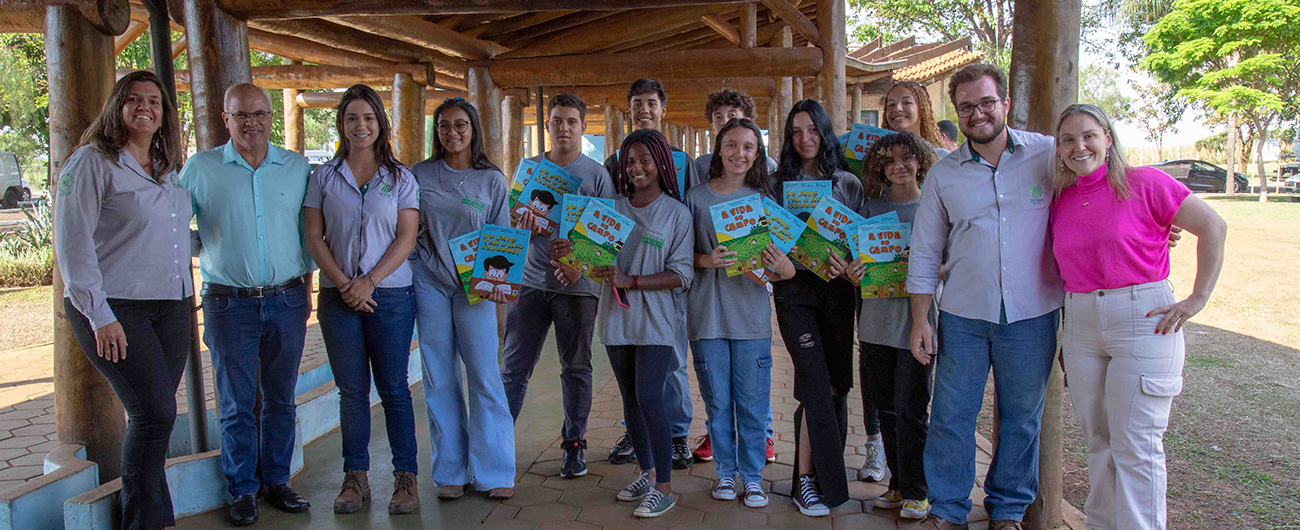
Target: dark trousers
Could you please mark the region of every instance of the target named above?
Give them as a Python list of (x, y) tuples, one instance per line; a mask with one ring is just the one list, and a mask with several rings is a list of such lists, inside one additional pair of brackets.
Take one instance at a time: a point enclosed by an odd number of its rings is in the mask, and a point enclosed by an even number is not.
[(335, 382), (340, 392), (340, 424), (344, 472), (371, 469), (368, 448), (371, 436), (370, 397), (372, 376), (384, 410), (386, 430), (395, 471), (418, 472), (417, 449), (412, 398), (408, 384), (408, 370), (415, 315), (415, 303), (413, 287), (377, 288), (371, 296), (377, 305), (371, 313), (354, 310), (344, 302), (338, 288), (322, 288), (319, 293), (318, 318)]
[(593, 333), (599, 299), (589, 296), (556, 293), (524, 287), (516, 304), (511, 304), (507, 309), (505, 342), (502, 354), (502, 377), (512, 418), (517, 419), (523, 406), (528, 383), (538, 362), (552, 322), (554, 323), (561, 370), (560, 377), (565, 418), (561, 434), (563, 441), (584, 441), (593, 393), (591, 350)]
[(806, 417), (814, 470), (800, 470), (796, 464), (793, 472), (796, 480), (799, 474), (812, 473), (817, 476), (822, 499), (828, 507), (834, 507), (848, 500), (847, 483), (843, 456), (847, 431), (847, 397), (853, 385), (854, 316), (858, 295), (853, 285), (842, 279), (825, 282), (809, 271), (800, 270), (793, 279), (774, 283), (774, 297), (779, 330), (794, 365), (794, 396), (801, 403), (795, 417), (796, 426)]
[(923, 365), (916, 361), (909, 350), (862, 342), (860, 346), (860, 377), (863, 393), (872, 395), (877, 408), (887, 463), (891, 473), (889, 489), (900, 491), (904, 499), (927, 500), (928, 488), (924, 474), (923, 455), (928, 426), (928, 407), (930, 399), (930, 377), (932, 365)]
[(106, 379), (122, 403), (129, 419), (122, 447), (121, 528), (131, 530), (151, 530), (175, 525), (173, 508), (164, 468), (170, 437), (177, 412), (176, 395), (184, 370), (190, 345), (191, 313), (189, 300), (138, 300), (108, 299), (107, 303), (123, 328), (126, 341), (126, 357), (115, 363), (98, 356), (94, 331), (85, 317), (65, 298), (65, 310), (79, 345), (91, 363)]
[[(867, 381), (862, 377), (859, 373), (860, 393), (863, 411), (865, 434), (869, 436), (881, 435), (881, 421), (877, 408), (874, 394), (867, 385)], [(857, 300), (857, 311), (855, 314), (855, 324), (861, 311), (861, 307), (860, 300)], [(862, 371), (861, 360), (862, 350), (859, 347), (859, 370)]]
[(652, 345), (648, 346), (606, 346), (611, 365), (622, 396), (626, 426), (641, 469), (646, 470), (654, 469), (657, 482), (663, 483), (670, 482), (672, 467), (672, 443), (671, 428), (667, 420), (664, 398), (666, 377), (679, 365), (673, 346)]
[[(262, 485), (272, 486), (288, 483), (296, 433), (296, 414), (295, 393), (309, 313), (307, 286), (299, 285), (276, 295), (259, 298), (243, 298), (203, 295), (204, 341), (211, 353), (219, 399), (222, 458), (222, 464), (230, 496), (235, 497), (258, 492)], [(254, 414), (256, 393), (260, 389), (262, 393), (260, 418)]]

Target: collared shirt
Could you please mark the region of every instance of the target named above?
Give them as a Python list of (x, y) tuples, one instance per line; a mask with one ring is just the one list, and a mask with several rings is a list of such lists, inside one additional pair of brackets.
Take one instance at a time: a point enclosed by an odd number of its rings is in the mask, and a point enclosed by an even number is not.
[(65, 162), (59, 179), (54, 217), (56, 252), (65, 286), (64, 294), (96, 329), (117, 320), (106, 302), (108, 298), (140, 300), (180, 300), (193, 294), (189, 247), (191, 210), (188, 194), (180, 186), (175, 173), (165, 174), (161, 183), (149, 176), (130, 154), (120, 151), (112, 162), (101, 152), (88, 145), (79, 148)]
[(941, 266), (949, 271), (939, 309), (961, 317), (995, 322), (1014, 322), (1040, 316), (1063, 306), (1063, 284), (1051, 251), (1048, 227), (1054, 169), (1054, 141), (1051, 137), (1008, 128), (1008, 146), (996, 167), (975, 153), (968, 142), (937, 163), (928, 173), (913, 228), (908, 283), (909, 293), (935, 294)]
[[(355, 177), (345, 160), (334, 160), (317, 168), (310, 178), (303, 206), (321, 210), (324, 218), (324, 239), (335, 262), (348, 278), (356, 278), (368, 273), (376, 266), (396, 239), (399, 209), (419, 210), (419, 189), (414, 176), (405, 166), (399, 166), (397, 175), (382, 165), (364, 188), (357, 186)], [(378, 283), (377, 287), (386, 288), (406, 287), (412, 285), (412, 275), (407, 260), (403, 259), (399, 267)], [(326, 288), (337, 287), (327, 276), (321, 275), (321, 287)]]
[(205, 281), (235, 287), (252, 287), (277, 285), (312, 271), (315, 267), (304, 245), (302, 206), (311, 169), (303, 155), (268, 144), (268, 153), (258, 168), (252, 168), (236, 150), (231, 141), (223, 146), (195, 154), (186, 164), (180, 175), (181, 184), (190, 191), (200, 242), (200, 267)]

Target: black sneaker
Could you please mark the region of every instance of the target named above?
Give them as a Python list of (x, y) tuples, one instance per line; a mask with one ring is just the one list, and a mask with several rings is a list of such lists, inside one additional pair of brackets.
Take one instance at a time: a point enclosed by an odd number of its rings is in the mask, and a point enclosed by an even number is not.
[(686, 436), (673, 438), (672, 455), (673, 467), (677, 469), (687, 469), (691, 467), (694, 461), (694, 457), (688, 445)]
[(815, 478), (811, 473), (798, 476), (795, 492), (792, 496), (792, 501), (803, 515), (813, 517), (821, 517), (829, 514), (830, 510), (821, 500), (818, 486)]
[(610, 450), (608, 460), (612, 464), (622, 464), (629, 463), (635, 460), (635, 451), (626, 432), (618, 441), (614, 447)]
[(568, 479), (580, 477), (586, 475), (588, 471), (585, 461), (585, 451), (586, 445), (585, 441), (567, 441), (562, 443), (563, 456), (560, 474), (562, 478)]

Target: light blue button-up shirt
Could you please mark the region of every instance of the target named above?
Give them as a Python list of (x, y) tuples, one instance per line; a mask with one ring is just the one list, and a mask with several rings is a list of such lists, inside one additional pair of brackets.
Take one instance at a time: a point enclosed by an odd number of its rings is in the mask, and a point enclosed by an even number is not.
[(255, 170), (239, 155), (231, 141), (222, 146), (196, 154), (189, 159), (180, 175), (182, 186), (189, 190), (198, 227), (200, 267), (205, 282), (238, 287), (276, 286), (315, 269), (304, 244), (303, 204), (311, 169), (303, 155), (270, 145), (264, 161)]

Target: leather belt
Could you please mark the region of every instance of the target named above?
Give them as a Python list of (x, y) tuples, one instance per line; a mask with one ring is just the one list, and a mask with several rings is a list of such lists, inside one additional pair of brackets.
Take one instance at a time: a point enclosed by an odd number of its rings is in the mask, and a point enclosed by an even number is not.
[(279, 285), (255, 287), (236, 287), (204, 282), (202, 296), (246, 298), (261, 298), (278, 295), (303, 284), (302, 277), (296, 277)]

